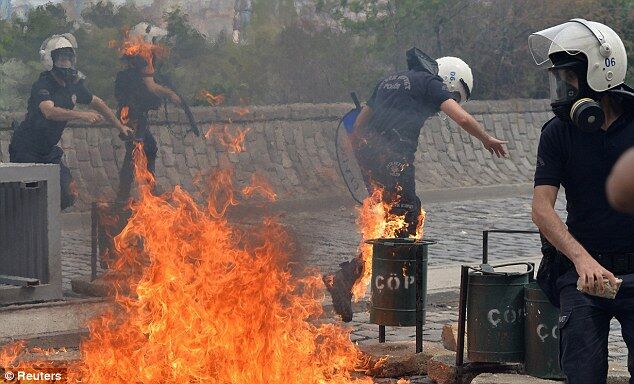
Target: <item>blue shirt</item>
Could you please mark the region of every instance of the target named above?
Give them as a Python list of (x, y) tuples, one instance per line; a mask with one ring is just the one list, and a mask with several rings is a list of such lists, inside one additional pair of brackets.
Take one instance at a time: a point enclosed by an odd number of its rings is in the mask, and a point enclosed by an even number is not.
[(606, 181), (615, 163), (623, 153), (634, 145), (634, 113), (626, 108), (624, 113), (605, 131), (601, 130), (593, 133), (585, 133), (570, 123), (563, 122), (557, 118), (552, 119), (543, 127), (538, 150), (537, 164), (534, 182), (535, 186), (548, 185), (565, 188), (568, 215), (566, 223), (570, 232), (589, 253), (634, 252), (634, 216), (623, 214), (616, 211), (609, 205), (606, 194)]

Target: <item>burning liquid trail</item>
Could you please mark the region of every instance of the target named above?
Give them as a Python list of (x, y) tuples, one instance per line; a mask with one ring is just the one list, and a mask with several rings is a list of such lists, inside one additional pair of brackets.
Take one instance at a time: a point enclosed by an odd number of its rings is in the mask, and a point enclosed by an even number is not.
[[(89, 326), (90, 335), (81, 345), (81, 360), (69, 367), (67, 381), (99, 384), (130, 383), (258, 383), (267, 384), (372, 382), (368, 379), (352, 379), (352, 372), (365, 363), (350, 339), (348, 331), (331, 324), (315, 324), (322, 310), (323, 286), (318, 275), (298, 279), (292, 277), (286, 266), (291, 242), (280, 224), (266, 219), (256, 231), (242, 232), (227, 221), (223, 214), (237, 199), (232, 195), (231, 176), (222, 172), (209, 180), (209, 203), (205, 208), (198, 206), (184, 190), (177, 186), (171, 193), (160, 196), (151, 195), (154, 178), (147, 170), (144, 154), (139, 143), (134, 151), (136, 180), (139, 184), (140, 199), (131, 205), (132, 215), (126, 227), (115, 240), (118, 257), (111, 267), (116, 283), (115, 309), (92, 320)], [(267, 188), (259, 183), (252, 187), (261, 192)]]

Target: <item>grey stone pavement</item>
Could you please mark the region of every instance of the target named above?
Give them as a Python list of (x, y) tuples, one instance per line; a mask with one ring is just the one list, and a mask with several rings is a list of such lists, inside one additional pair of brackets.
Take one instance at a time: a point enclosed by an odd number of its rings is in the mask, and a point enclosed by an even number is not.
[[(435, 203), (423, 204), (427, 212), (427, 220), (425, 226), (425, 237), (438, 240), (439, 244), (430, 246), (429, 267), (457, 268), (462, 264), (479, 264), (482, 253), (482, 231), (486, 229), (534, 229), (530, 216), (530, 196), (509, 198), (496, 198), (484, 200)], [(298, 244), (301, 264), (317, 268), (325, 272), (333, 271), (339, 263), (353, 257), (360, 238), (355, 223), (356, 209), (349, 205), (336, 208), (287, 213), (281, 215), (281, 221), (286, 224)], [(63, 277), (65, 290), (70, 296), (70, 279), (90, 274), (90, 228), (84, 224), (81, 228), (63, 229), (62, 248)], [(492, 234), (490, 238), (490, 262), (495, 263), (537, 256), (541, 252), (538, 235), (516, 235)], [(457, 322), (457, 307), (455, 291), (454, 299), (443, 302), (430, 302), (423, 340), (439, 341), (443, 324)], [(343, 325), (352, 328), (351, 339), (360, 343), (378, 339), (378, 326), (369, 324), (369, 313), (364, 311), (356, 313), (353, 322)], [(612, 322), (609, 340), (609, 359), (626, 362), (627, 350), (622, 338), (618, 322)], [(391, 341), (412, 340), (415, 334), (414, 328), (386, 327), (386, 338)], [(564, 216), (565, 202), (560, 195), (556, 209)]]

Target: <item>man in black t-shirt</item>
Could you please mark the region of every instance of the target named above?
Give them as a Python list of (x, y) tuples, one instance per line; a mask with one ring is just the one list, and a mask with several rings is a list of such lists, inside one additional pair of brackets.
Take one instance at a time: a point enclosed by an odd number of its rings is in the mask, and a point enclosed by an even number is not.
[(115, 84), (115, 97), (118, 103), (118, 112), (120, 119), (128, 120), (128, 124), (135, 130), (132, 138), (126, 138), (126, 154), (120, 172), (120, 183), (116, 199), (118, 203), (125, 203), (129, 198), (134, 178), (132, 153), (134, 146), (134, 141), (142, 142), (148, 169), (153, 175), (155, 171), (155, 163), (158, 150), (156, 141), (149, 129), (148, 112), (159, 108), (163, 97), (169, 98), (174, 104), (180, 105), (181, 99), (173, 90), (156, 82), (154, 78), (155, 74), (154, 61), (162, 47), (156, 44), (157, 40), (162, 36), (163, 30), (146, 23), (139, 23), (129, 34), (129, 40), (125, 43), (122, 59), (126, 68), (117, 73)]
[[(72, 34), (53, 35), (43, 43), (40, 51), (46, 71), (41, 73), (31, 90), (25, 119), (13, 133), (9, 150), (11, 162), (22, 163), (47, 163), (60, 165), (61, 200), (61, 208), (64, 209), (73, 205), (76, 198), (76, 193), (71, 185), (73, 180), (70, 171), (62, 161), (63, 150), (57, 145), (68, 122), (72, 120), (82, 120), (91, 124), (99, 123), (104, 118), (117, 127), (124, 136), (132, 131), (119, 121), (113, 113), (99, 97), (95, 96), (85, 87), (83, 75), (76, 70), (76, 55), (77, 43)], [(74, 110), (76, 103), (87, 105), (99, 113)]]
[[(631, 353), (634, 346), (634, 217), (616, 211), (609, 205), (606, 193), (606, 181), (611, 170), (621, 155), (634, 145), (634, 92), (624, 83), (627, 66), (625, 47), (617, 34), (606, 25), (581, 19), (573, 20), (533, 34), (529, 38), (530, 49), (537, 64), (553, 64), (548, 68), (551, 87), (551, 104), (555, 117), (543, 126), (538, 149), (535, 175), (532, 212), (534, 221), (540, 231), (557, 250), (555, 271), (543, 273), (548, 279), (541, 281), (538, 272), (538, 282), (560, 307), (559, 323), (561, 367), (570, 384), (606, 384), (608, 366), (608, 337), (611, 319), (615, 317), (621, 324), (623, 338), (630, 351), (628, 369), (633, 375), (634, 366)], [(554, 208), (560, 186), (565, 188), (568, 215), (565, 225)], [(604, 292), (606, 282), (615, 287), (617, 274), (623, 281), (615, 299), (596, 297)]]
[[(390, 213), (404, 218), (406, 226), (396, 234), (400, 237), (410, 237), (416, 235), (422, 203), (416, 194), (414, 160), (421, 128), (429, 117), (442, 111), (463, 129), (480, 140), (488, 151), (500, 157), (506, 155), (505, 142), (488, 135), (480, 124), (458, 104), (469, 99), (473, 85), (471, 70), (465, 62), (455, 57), (444, 57), (430, 64), (420, 65), (410, 60), (413, 49), (408, 52), (408, 70), (389, 75), (379, 81), (366, 105), (360, 113), (355, 123), (352, 139), (358, 163), (371, 196), (376, 189), (382, 190), (381, 198), (390, 206)], [(325, 284), (332, 296), (334, 309), (346, 322), (352, 320), (351, 297), (352, 287), (362, 274), (365, 263), (358, 257), (341, 265), (341, 270), (332, 275), (324, 277)], [(429, 67), (435, 67), (437, 74)]]

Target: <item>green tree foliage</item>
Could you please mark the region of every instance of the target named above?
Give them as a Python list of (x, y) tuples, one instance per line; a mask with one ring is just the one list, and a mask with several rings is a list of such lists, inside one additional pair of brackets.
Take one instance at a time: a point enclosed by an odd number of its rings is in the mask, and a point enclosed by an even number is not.
[[(535, 66), (528, 51), (527, 38), (530, 33), (575, 17), (580, 17), (605, 23), (620, 33), (629, 53), (629, 84), (634, 84), (634, 2), (629, 0), (406, 0), (254, 0), (252, 17), (245, 44), (234, 44), (227, 32), (216, 36), (204, 36), (195, 29), (181, 9), (172, 9), (156, 22), (168, 30), (167, 44), (170, 54), (156, 65), (162, 74), (167, 74), (192, 104), (204, 104), (202, 90), (223, 94), (232, 105), (242, 102), (261, 104), (297, 102), (332, 102), (349, 100), (349, 92), (354, 90), (366, 98), (380, 76), (405, 68), (404, 50), (415, 44), (433, 57), (450, 55), (463, 58), (473, 69), (475, 80), (474, 97), (481, 98), (547, 97), (548, 88), (544, 70)], [(81, 22), (71, 22), (60, 5), (47, 5), (34, 9), (25, 20), (0, 21), (0, 65), (6, 65), (3, 74), (11, 79), (2, 83), (0, 92), (27, 92), (40, 69), (38, 50), (43, 40), (54, 33), (73, 32), (78, 40), (78, 68), (87, 75), (87, 84), (95, 94), (113, 103), (113, 80), (119, 68), (119, 51), (111, 42), (122, 42), (127, 29), (155, 14), (156, 6), (150, 14), (131, 5), (116, 6), (106, 0), (102, 0), (84, 10)]]

